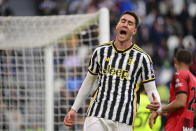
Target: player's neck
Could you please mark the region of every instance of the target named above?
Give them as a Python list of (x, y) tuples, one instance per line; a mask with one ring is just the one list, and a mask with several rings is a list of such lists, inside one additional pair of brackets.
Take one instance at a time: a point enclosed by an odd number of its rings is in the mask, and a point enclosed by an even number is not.
[(122, 51), (127, 49), (133, 44), (132, 41), (121, 42), (117, 40), (116, 40), (114, 44), (115, 44), (115, 45), (118, 50), (122, 50)]
[(183, 64), (182, 63), (177, 67), (176, 68), (177, 71), (182, 70), (189, 70), (189, 65)]

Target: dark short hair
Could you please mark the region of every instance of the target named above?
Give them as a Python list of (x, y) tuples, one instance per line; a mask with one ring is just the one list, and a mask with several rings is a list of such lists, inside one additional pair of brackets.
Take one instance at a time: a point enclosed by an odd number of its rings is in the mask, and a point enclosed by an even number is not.
[(133, 16), (135, 18), (136, 24), (135, 22), (136, 28), (139, 24), (139, 19), (136, 13), (132, 11), (126, 11), (122, 13), (121, 16), (121, 17), (126, 14)]
[(192, 60), (192, 54), (189, 50), (185, 49), (180, 49), (176, 52), (175, 57), (179, 62), (180, 62), (184, 63), (188, 65), (191, 64)]

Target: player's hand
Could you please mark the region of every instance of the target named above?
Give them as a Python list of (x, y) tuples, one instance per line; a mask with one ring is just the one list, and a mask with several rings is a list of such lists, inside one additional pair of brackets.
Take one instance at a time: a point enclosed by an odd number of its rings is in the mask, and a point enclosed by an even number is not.
[(151, 103), (147, 105), (146, 107), (148, 110), (149, 108), (152, 113), (152, 111), (156, 111), (160, 106), (160, 103), (159, 102), (153, 92), (152, 94), (153, 100), (154, 101), (150, 102)]
[(67, 114), (64, 119), (64, 125), (67, 126), (71, 127), (72, 126), (75, 124), (76, 111), (72, 109), (67, 113)]
[(152, 113), (149, 120), (149, 125), (151, 129), (153, 128), (153, 124), (157, 123), (156, 122), (156, 118), (157, 120), (158, 113), (154, 112), (152, 112)]

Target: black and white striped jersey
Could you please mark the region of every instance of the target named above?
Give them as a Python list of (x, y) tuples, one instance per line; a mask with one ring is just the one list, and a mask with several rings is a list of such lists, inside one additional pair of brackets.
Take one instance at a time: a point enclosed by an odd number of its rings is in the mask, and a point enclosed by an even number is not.
[(133, 124), (136, 114), (139, 103), (139, 88), (141, 83), (143, 83), (155, 80), (154, 70), (150, 56), (135, 44), (134, 44), (129, 48), (123, 51), (118, 50), (115, 46), (113, 41), (107, 43), (96, 48), (94, 52), (90, 61), (88, 69), (90, 73), (94, 75), (98, 75), (98, 87), (92, 99), (88, 109), (87, 116), (94, 116), (112, 120), (131, 125)]

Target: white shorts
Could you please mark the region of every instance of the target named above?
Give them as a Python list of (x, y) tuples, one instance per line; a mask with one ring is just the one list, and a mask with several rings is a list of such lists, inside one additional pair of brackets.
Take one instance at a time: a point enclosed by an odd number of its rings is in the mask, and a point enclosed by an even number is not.
[(132, 127), (133, 126), (122, 123), (117, 122), (110, 120), (105, 119), (103, 118), (91, 117), (87, 117), (84, 123), (84, 127), (83, 131), (132, 131)]

